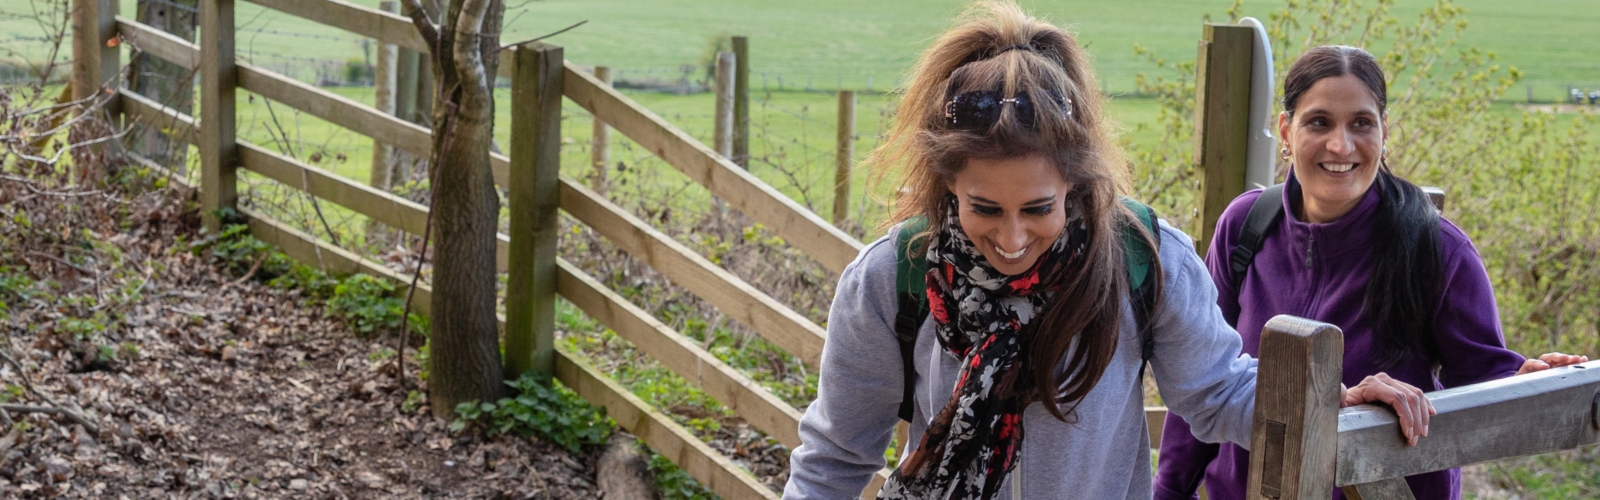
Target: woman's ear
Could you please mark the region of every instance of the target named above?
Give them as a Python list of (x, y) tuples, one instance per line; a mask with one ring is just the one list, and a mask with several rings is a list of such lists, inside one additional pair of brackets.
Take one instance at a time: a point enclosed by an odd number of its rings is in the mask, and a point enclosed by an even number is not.
[(1386, 111), (1381, 115), (1382, 125), (1381, 129), (1382, 131), (1382, 138), (1386, 144), (1388, 138), (1389, 132), (1389, 128), (1387, 112)]
[(1289, 121), (1289, 116), (1288, 112), (1281, 112), (1278, 118), (1278, 133), (1279, 131), (1278, 140), (1282, 143), (1287, 143), (1288, 139)]

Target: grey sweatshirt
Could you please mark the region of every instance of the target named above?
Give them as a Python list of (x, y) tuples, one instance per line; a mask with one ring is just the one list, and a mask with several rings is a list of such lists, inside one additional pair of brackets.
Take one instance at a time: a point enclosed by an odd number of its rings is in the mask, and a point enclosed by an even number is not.
[[(791, 453), (791, 475), (784, 491), (785, 499), (841, 499), (858, 497), (874, 473), (883, 467), (902, 392), (902, 365), (893, 327), (897, 311), (894, 232), (870, 244), (842, 274), (829, 315), (816, 400), (807, 408), (799, 429), (802, 445)], [(1151, 499), (1149, 443), (1138, 376), (1140, 361), (1139, 335), (1122, 334), (1113, 360), (1098, 383), (1077, 408), (1075, 425), (1057, 421), (1038, 402), (1026, 408), (1023, 418), (1025, 437), (1018, 465), (1001, 489), (1001, 498), (1058, 499)], [(1240, 354), (1241, 339), (1222, 318), (1210, 276), (1188, 236), (1162, 221), (1160, 251), (1164, 275), (1162, 307), (1151, 320), (1156, 344), (1150, 369), (1170, 410), (1189, 420), (1195, 435), (1206, 442), (1228, 441), (1248, 445), (1255, 390), (1256, 360)], [(931, 317), (923, 323), (915, 346), (914, 415), (910, 430), (914, 448), (932, 417), (950, 398), (962, 361), (938, 346)], [(1134, 332), (1135, 319), (1125, 304), (1121, 332)]]

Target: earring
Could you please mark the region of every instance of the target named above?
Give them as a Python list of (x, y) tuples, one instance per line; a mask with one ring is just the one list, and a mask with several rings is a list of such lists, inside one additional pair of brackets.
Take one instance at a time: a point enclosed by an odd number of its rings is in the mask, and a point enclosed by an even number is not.
[(1280, 148), (1280, 153), (1284, 161), (1287, 162), (1291, 161), (1290, 152), (1286, 147)]
[(1389, 151), (1387, 147), (1385, 146), (1384, 146), (1381, 151), (1381, 159), (1386, 160), (1389, 155)]

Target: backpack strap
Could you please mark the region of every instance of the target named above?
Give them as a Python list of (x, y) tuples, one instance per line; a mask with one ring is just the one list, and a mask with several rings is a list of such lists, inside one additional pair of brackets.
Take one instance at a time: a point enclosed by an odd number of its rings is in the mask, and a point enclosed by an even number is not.
[(914, 217), (903, 222), (898, 229), (896, 240), (896, 286), (898, 309), (894, 326), (903, 364), (903, 392), (898, 414), (902, 420), (909, 422), (913, 415), (913, 377), (916, 373), (914, 363), (914, 348), (921, 325), (929, 314), (926, 287), (927, 261), (924, 253), (912, 254), (915, 236), (927, 230), (927, 220), (922, 217)]
[(1121, 201), (1133, 213), (1150, 236), (1148, 243), (1135, 228), (1124, 228), (1121, 235), (1125, 251), (1131, 291), (1130, 300), (1141, 341), (1141, 361), (1138, 378), (1142, 387), (1145, 369), (1154, 352), (1154, 337), (1150, 325), (1150, 316), (1156, 301), (1154, 280), (1151, 276), (1153, 257), (1156, 252), (1160, 237), (1156, 214), (1152, 208), (1128, 197), (1122, 197)]
[(1275, 184), (1264, 189), (1260, 196), (1252, 203), (1235, 245), (1229, 256), (1233, 284), (1236, 291), (1241, 286), (1246, 272), (1251, 265), (1256, 254), (1262, 246), (1265, 233), (1282, 214), (1282, 191), (1285, 184)]

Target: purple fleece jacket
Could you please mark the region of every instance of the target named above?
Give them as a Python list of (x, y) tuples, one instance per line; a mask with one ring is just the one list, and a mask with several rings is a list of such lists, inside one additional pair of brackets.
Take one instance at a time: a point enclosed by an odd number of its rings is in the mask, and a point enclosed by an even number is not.
[[(1234, 200), (1220, 218), (1205, 261), (1218, 291), (1218, 303), (1227, 321), (1239, 330), (1245, 354), (1258, 357), (1262, 327), (1274, 315), (1291, 314), (1340, 326), (1344, 335), (1343, 383), (1351, 387), (1379, 371), (1429, 392), (1515, 375), (1525, 358), (1506, 348), (1491, 283), (1472, 242), (1456, 225), (1440, 219), (1444, 291), (1433, 312), (1434, 339), (1439, 349), (1441, 365), (1436, 379), (1424, 354), (1418, 353), (1392, 367), (1380, 368), (1378, 320), (1361, 314), (1372, 266), (1371, 243), (1384, 235), (1372, 234), (1371, 227), (1380, 199), (1379, 191), (1371, 188), (1355, 209), (1335, 222), (1320, 224), (1302, 222), (1295, 217), (1289, 200), (1300, 198), (1300, 185), (1291, 175), (1284, 191), (1284, 214), (1265, 233), (1263, 243), (1241, 285), (1235, 290), (1228, 258), (1250, 208), (1262, 190), (1250, 190)], [(1155, 499), (1193, 499), (1202, 478), (1211, 500), (1244, 499), (1249, 465), (1249, 452), (1232, 443), (1214, 444), (1197, 441), (1184, 419), (1168, 414), (1161, 442), (1158, 471), (1153, 486)], [(1416, 499), (1422, 500), (1457, 499), (1461, 496), (1459, 468), (1406, 477)], [(1335, 490), (1332, 498), (1344, 498)]]

